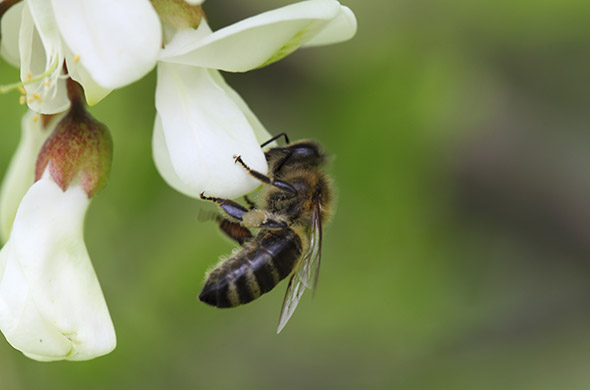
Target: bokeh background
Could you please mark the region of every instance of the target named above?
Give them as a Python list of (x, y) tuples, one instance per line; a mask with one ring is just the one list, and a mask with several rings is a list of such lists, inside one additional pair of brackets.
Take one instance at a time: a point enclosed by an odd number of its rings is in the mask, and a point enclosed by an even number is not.
[[(0, 341), (0, 388), (5, 389), (164, 389), (272, 388), (529, 389), (590, 389), (590, 93), (588, 73), (590, 69), (590, 3), (584, 0), (507, 1), (427, 0), (345, 1), (358, 17), (359, 32), (353, 41), (334, 46), (300, 51), (278, 63), (250, 73), (225, 75), (272, 133), (287, 131), (292, 139), (314, 138), (336, 157), (330, 168), (338, 188), (337, 213), (325, 232), (322, 270), (316, 298), (307, 294), (282, 334), (274, 334), (286, 284), (247, 306), (221, 312), (197, 301), (205, 271), (233, 247), (212, 224), (196, 220), (201, 203), (172, 191), (156, 173), (150, 149), (154, 109), (155, 74), (110, 96), (91, 111), (110, 127), (116, 143), (110, 185), (92, 203), (86, 221), (85, 239), (117, 329), (118, 347), (112, 354), (87, 362), (37, 363)], [(216, 0), (204, 4), (211, 25), (215, 28), (290, 2)], [(0, 167), (3, 173), (18, 141), (22, 113), (17, 94), (0, 95), (1, 132)], [(0, 67), (0, 84), (17, 80), (18, 72), (4, 63)]]

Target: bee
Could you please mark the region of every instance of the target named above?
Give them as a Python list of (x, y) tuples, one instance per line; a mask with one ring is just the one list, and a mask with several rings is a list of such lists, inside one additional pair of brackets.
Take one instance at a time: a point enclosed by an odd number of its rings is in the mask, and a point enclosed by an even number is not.
[[(286, 146), (269, 148), (264, 154), (269, 167), (268, 176), (253, 170), (238, 156), (234, 156), (235, 162), (241, 165), (252, 176), (264, 184), (260, 205), (256, 205), (247, 198), (248, 208), (232, 200), (201, 195), (202, 199), (217, 203), (224, 213), (219, 226), (224, 233), (243, 246), (210, 272), (199, 296), (200, 301), (221, 308), (233, 307), (250, 302), (273, 289), (282, 280), (291, 274), (280, 315), (277, 333), (281, 331), (293, 313), (306, 289), (316, 290), (321, 259), (322, 235), (322, 226), (328, 218), (333, 195), (331, 180), (323, 171), (327, 158), (319, 144), (309, 139), (291, 143), (283, 132), (260, 146), (263, 147), (281, 137), (285, 138)], [(259, 231), (254, 237), (251, 232), (253, 228)]]

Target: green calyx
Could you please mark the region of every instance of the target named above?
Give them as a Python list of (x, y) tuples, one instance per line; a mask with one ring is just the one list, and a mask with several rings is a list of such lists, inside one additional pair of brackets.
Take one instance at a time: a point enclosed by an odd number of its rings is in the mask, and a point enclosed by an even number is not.
[(183, 0), (152, 0), (152, 5), (158, 14), (161, 21), (177, 29), (193, 28), (196, 29), (205, 15), (200, 5), (191, 5)]

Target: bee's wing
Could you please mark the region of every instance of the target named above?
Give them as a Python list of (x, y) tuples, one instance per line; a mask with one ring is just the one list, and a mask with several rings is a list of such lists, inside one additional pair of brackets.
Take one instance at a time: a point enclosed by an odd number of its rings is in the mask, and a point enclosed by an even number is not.
[(281, 311), (277, 333), (280, 333), (290, 318), (297, 306), (306, 288), (311, 288), (315, 291), (317, 284), (321, 259), (322, 234), (321, 217), (318, 202), (312, 212), (312, 225), (309, 232), (309, 246), (290, 279)]

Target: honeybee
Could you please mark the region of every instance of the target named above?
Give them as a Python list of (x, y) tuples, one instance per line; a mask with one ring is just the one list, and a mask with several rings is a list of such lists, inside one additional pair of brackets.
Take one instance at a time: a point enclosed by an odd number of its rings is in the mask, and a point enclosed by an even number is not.
[[(327, 157), (318, 143), (307, 139), (289, 144), (287, 136), (283, 133), (264, 143), (262, 148), (283, 135), (287, 145), (282, 147), (273, 147), (265, 152), (269, 172), (267, 176), (252, 169), (238, 156), (234, 156), (235, 162), (240, 164), (253, 177), (265, 184), (259, 205), (246, 198), (249, 208), (232, 200), (206, 196), (202, 193), (201, 198), (218, 204), (227, 217), (221, 219), (219, 226), (223, 232), (243, 246), (209, 273), (198, 299), (208, 304), (221, 308), (233, 307), (250, 302), (272, 289), (282, 280), (291, 274), (280, 315), (277, 333), (281, 331), (293, 313), (306, 289), (316, 290), (321, 259), (322, 225), (328, 218), (333, 194), (331, 180), (322, 169)], [(251, 228), (259, 229), (255, 236), (250, 232)]]

